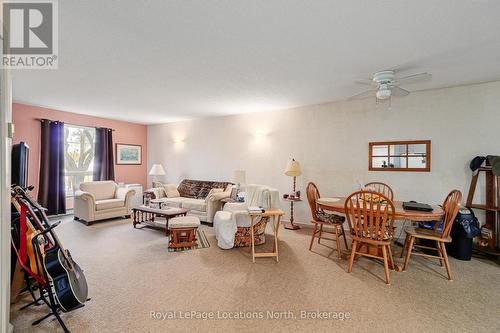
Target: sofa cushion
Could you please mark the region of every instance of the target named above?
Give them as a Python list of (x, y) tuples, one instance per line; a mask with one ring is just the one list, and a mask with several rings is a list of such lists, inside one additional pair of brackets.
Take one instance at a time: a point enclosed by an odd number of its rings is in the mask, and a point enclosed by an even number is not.
[(205, 212), (207, 207), (207, 205), (204, 199), (197, 199), (185, 198), (182, 202), (182, 208), (189, 210), (187, 211), (193, 210)]
[(174, 198), (165, 198), (163, 199), (167, 206), (169, 207), (180, 208), (182, 207), (182, 202), (187, 199), (186, 198), (178, 197)]
[(177, 189), (175, 184), (164, 184), (163, 187), (167, 198), (173, 198), (180, 197), (180, 194), (178, 190)]
[(153, 192), (155, 196), (156, 199), (164, 198), (166, 197), (165, 192), (163, 187), (159, 188), (153, 188), (148, 190), (148, 192)]
[(110, 209), (115, 208), (121, 208), (125, 206), (125, 200), (123, 199), (105, 199), (101, 200), (96, 200), (95, 205), (96, 205), (96, 209), (97, 211)]
[(116, 183), (113, 181), (95, 181), (91, 182), (84, 182), (80, 184), (80, 190), (93, 194), (96, 200), (111, 199), (115, 199), (115, 194), (117, 187)]

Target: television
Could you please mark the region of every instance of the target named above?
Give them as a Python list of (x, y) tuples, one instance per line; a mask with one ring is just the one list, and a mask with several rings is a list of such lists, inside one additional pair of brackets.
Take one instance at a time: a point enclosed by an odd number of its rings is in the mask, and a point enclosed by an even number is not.
[(25, 188), (28, 186), (28, 170), (29, 150), (29, 146), (25, 142), (21, 142), (12, 146), (11, 163), (11, 184), (15, 184)]

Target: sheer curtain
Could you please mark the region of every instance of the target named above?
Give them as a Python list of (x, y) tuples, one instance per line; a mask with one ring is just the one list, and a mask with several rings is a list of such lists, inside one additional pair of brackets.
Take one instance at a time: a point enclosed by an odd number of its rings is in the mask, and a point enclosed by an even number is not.
[(107, 180), (114, 180), (114, 169), (113, 148), (112, 129), (104, 128), (96, 128), (95, 141), (95, 153), (94, 157), (93, 178), (94, 181)]
[(66, 199), (64, 181), (64, 123), (59, 121), (54, 121), (43, 119), (41, 121), (41, 140), (40, 163), (39, 188), (38, 193), (38, 202), (44, 207), (48, 209), (48, 215), (66, 214)]

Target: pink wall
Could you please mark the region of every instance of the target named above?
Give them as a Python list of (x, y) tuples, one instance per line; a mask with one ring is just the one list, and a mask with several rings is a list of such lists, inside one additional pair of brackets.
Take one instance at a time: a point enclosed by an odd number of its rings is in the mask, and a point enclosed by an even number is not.
[(103, 127), (115, 129), (113, 133), (113, 143), (119, 143), (142, 145), (142, 165), (115, 165), (115, 181), (127, 183), (140, 183), (146, 189), (147, 177), (147, 126), (143, 125), (108, 119), (95, 117), (28, 105), (13, 103), (13, 119), (15, 130), (13, 141), (17, 143), (24, 141), (30, 146), (29, 171), (29, 183), (38, 187), (40, 155), (40, 123), (38, 119), (43, 118), (62, 121), (71, 124), (94, 127)]

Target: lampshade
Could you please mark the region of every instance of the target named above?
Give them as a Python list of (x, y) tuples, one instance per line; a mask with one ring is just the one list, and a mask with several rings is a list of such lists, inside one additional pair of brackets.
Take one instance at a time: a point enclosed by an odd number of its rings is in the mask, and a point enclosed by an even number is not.
[(292, 159), (293, 160), (289, 161), (285, 170), (285, 175), (293, 177), (300, 176), (301, 174), (301, 168), (299, 162)]
[(232, 179), (234, 183), (239, 184), (245, 184), (246, 182), (246, 171), (244, 170), (234, 170)]
[(165, 175), (165, 171), (162, 165), (160, 164), (153, 164), (153, 165), (149, 173), (149, 175), (156, 176), (160, 176)]

